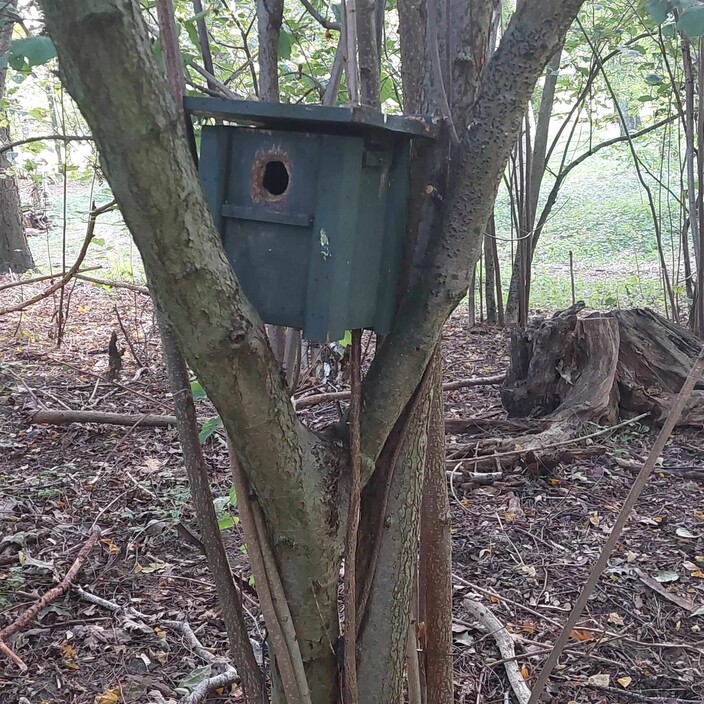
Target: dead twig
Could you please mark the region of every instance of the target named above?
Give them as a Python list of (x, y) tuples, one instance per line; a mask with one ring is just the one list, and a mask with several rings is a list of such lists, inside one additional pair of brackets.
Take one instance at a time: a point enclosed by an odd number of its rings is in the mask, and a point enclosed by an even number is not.
[[(541, 445), (539, 449), (541, 453), (546, 450), (552, 449), (569, 445), (604, 435), (626, 426), (631, 425), (650, 415), (649, 413), (643, 413), (633, 418), (584, 436), (578, 436), (552, 443)], [(475, 457), (465, 458), (456, 458), (454, 461), (461, 464), (468, 463), (477, 463), (500, 458), (520, 455), (528, 451), (531, 448), (524, 448)], [(534, 451), (538, 449), (534, 447)]]
[(205, 701), (209, 694), (215, 690), (229, 686), (238, 680), (238, 672), (230, 666), (226, 671), (222, 673), (207, 679), (199, 683), (190, 694), (181, 699), (181, 704), (200, 704)]
[(84, 274), (76, 274), (75, 278), (88, 282), (112, 288), (119, 288), (150, 296), (148, 288), (131, 283), (107, 280), (83, 275)]
[(123, 414), (107, 412), (78, 410), (53, 410), (48, 409), (38, 411), (31, 417), (30, 424), (41, 424), (64, 425), (72, 423), (92, 423), (127, 426), (137, 425), (155, 427), (176, 427), (176, 416), (152, 414), (148, 413), (140, 415), (136, 414)]
[(128, 333), (124, 325), (122, 320), (117, 306), (115, 306), (114, 309), (119, 326), (127, 344), (130, 351), (138, 367), (141, 368), (146, 366), (142, 361), (136, 352), (134, 346)]
[(0, 650), (14, 661), (24, 672), (27, 668), (20, 658), (13, 654), (11, 650), (6, 644), (7, 639), (19, 631), (32, 621), (42, 609), (64, 593), (71, 585), (101, 535), (101, 531), (98, 526), (94, 526), (87, 541), (80, 550), (72, 565), (62, 580), (54, 587), (49, 590), (22, 613), (10, 624), (0, 631)]
[[(44, 275), (12, 281), (6, 284), (0, 285), (0, 292), (9, 289), (25, 285), (33, 284), (58, 278), (60, 274), (58, 273)], [(79, 270), (79, 273), (87, 272), (101, 269), (101, 266), (92, 266)]]
[(508, 680), (514, 693), (520, 704), (527, 704), (531, 696), (531, 692), (524, 679), (516, 660), (514, 639), (499, 620), (487, 607), (471, 598), (466, 598), (463, 603), (473, 617), (482, 624), (493, 637), (500, 652)]
[[(316, 405), (333, 401), (344, 400), (350, 399), (351, 395), (350, 390), (345, 390), (311, 395), (297, 398), (293, 401), (296, 411)], [(484, 377), (472, 377), (444, 383), (443, 386), (443, 391), (448, 391), (477, 386), (496, 385), (502, 383), (505, 377), (505, 373)], [(461, 423), (471, 422), (458, 419), (451, 419)]]
[(102, 206), (95, 208), (91, 211), (85, 237), (81, 248), (74, 263), (62, 277), (59, 281), (50, 286), (41, 293), (13, 306), (0, 310), (0, 316), (15, 312), (21, 311), (42, 300), (48, 297), (58, 290), (62, 288), (77, 274), (86, 255), (89, 246), (94, 236), (96, 222), (98, 216), (106, 212), (115, 206), (116, 202), (114, 200)]

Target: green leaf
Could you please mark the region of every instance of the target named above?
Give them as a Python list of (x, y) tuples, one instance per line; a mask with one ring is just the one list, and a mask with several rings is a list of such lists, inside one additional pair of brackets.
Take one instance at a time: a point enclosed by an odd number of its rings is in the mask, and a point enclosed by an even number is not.
[(331, 3), (330, 7), (332, 11), (336, 21), (339, 22), (341, 21), (341, 3)]
[(236, 507), (238, 502), (236, 490), (235, 486), (234, 485), (230, 487), (229, 498), (229, 503), (233, 508)]
[(645, 5), (647, 12), (656, 24), (662, 24), (667, 18), (669, 11), (669, 2), (666, 0), (646, 0)]
[(199, 435), (199, 440), (202, 444), (213, 435), (218, 428), (222, 427), (222, 419), (218, 416), (213, 416), (205, 421), (202, 426)]
[(57, 56), (56, 49), (52, 40), (47, 36), (36, 36), (16, 40), (12, 42), (10, 53), (15, 56), (22, 56), (26, 58), (30, 68), (36, 66), (44, 64)]
[(204, 400), (207, 396), (205, 391), (199, 381), (195, 380), (196, 381), (191, 382), (191, 390), (194, 401)]
[(279, 59), (287, 60), (291, 57), (292, 41), (291, 35), (282, 29), (279, 34), (278, 49), (278, 53)]
[(656, 85), (662, 83), (664, 79), (661, 75), (652, 73), (654, 74), (649, 74), (644, 78), (645, 82), (651, 85)]
[(345, 333), (344, 337), (339, 342), (340, 346), (344, 348), (348, 347), (351, 343), (352, 340), (351, 335), (351, 331), (347, 330)]
[(198, 34), (197, 28), (194, 21), (186, 21), (183, 25), (194, 47), (200, 51), (200, 42)]
[(206, 664), (205, 666), (197, 668), (192, 671), (178, 683), (178, 687), (183, 689), (192, 690), (199, 684), (211, 676), (211, 666)]
[(232, 528), (238, 524), (238, 519), (230, 514), (228, 512), (218, 519), (218, 528), (222, 531)]
[(690, 40), (700, 37), (704, 35), (704, 5), (696, 5), (683, 11), (677, 22), (678, 29), (684, 33)]

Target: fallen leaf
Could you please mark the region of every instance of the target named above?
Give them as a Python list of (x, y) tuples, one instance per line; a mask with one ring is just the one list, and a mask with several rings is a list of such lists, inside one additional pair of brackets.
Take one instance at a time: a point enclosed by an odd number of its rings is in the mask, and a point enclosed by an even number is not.
[(589, 517), (589, 521), (593, 526), (598, 527), (600, 524), (601, 520), (599, 515), (598, 512), (594, 511), (595, 512), (591, 512)]
[(685, 561), (681, 564), (685, 569), (691, 573), (696, 571), (700, 568), (694, 563), (690, 561)]
[(677, 581), (679, 579), (679, 575), (675, 571), (671, 570), (663, 570), (654, 576), (655, 580), (661, 583), (668, 583)]
[(103, 538), (100, 540), (101, 544), (105, 545), (108, 550), (109, 554), (112, 555), (119, 554), (120, 550), (119, 546), (114, 543), (110, 538)]
[(524, 680), (528, 680), (530, 676), (530, 672), (527, 666), (525, 665), (526, 664), (522, 665), (520, 670), (521, 674), (524, 679)]
[(149, 563), (149, 565), (142, 567), (141, 571), (146, 574), (149, 573), (159, 572), (163, 571), (171, 566), (171, 564), (159, 561)]
[(61, 645), (62, 654), (64, 659), (71, 659), (76, 658), (77, 652), (74, 646), (71, 643), (65, 642)]
[(615, 625), (623, 626), (625, 622), (623, 616), (615, 612), (611, 612), (608, 617), (608, 622)]
[(610, 683), (610, 676), (607, 674), (597, 674), (589, 677), (588, 679), (588, 683), (595, 686), (605, 688), (609, 687)]
[(617, 682), (624, 688), (625, 688), (629, 687), (632, 682), (632, 678), (629, 676), (624, 676), (622, 677), (617, 679)]
[(537, 625), (531, 619), (525, 619), (522, 624), (522, 632), (530, 634), (535, 634), (537, 630)]
[(704, 578), (704, 572), (701, 571), (703, 570), (698, 569), (690, 574), (692, 577), (701, 578), (699, 579)]
[(696, 539), (697, 536), (687, 529), (682, 527), (676, 529), (676, 535), (679, 537), (689, 539)]
[(590, 631), (579, 629), (573, 629), (570, 633), (570, 638), (581, 642), (587, 641), (594, 640), (594, 635), (592, 631)]
[(694, 518), (700, 521), (704, 522), (704, 511), (694, 508), (693, 513)]
[(103, 693), (95, 696), (94, 704), (118, 704), (121, 699), (121, 690), (119, 686), (111, 689), (107, 690)]

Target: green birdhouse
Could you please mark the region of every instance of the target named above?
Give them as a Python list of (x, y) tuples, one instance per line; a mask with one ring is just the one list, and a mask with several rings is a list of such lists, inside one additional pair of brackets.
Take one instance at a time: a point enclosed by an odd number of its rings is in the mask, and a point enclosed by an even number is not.
[(427, 136), (427, 125), (419, 120), (384, 115), (367, 109), (278, 104), (191, 97), (185, 99), (186, 111), (198, 116), (215, 118), (228, 124), (207, 125), (202, 128), (199, 162), (200, 178), (229, 260), (247, 296), (266, 323), (300, 329), (310, 341), (338, 341), (348, 329), (369, 328), (380, 334), (389, 333), (395, 308), (407, 212), (410, 140), (416, 136)]

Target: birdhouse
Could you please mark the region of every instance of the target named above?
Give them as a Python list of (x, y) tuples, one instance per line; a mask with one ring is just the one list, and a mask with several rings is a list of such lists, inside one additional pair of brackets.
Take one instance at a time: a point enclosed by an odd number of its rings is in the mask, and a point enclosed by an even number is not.
[(389, 332), (394, 314), (406, 221), (409, 172), (409, 148), (412, 137), (426, 135), (428, 126), (419, 120), (384, 115), (362, 108), (275, 104), (243, 101), (190, 97), (185, 100), (186, 111), (198, 116), (215, 118), (222, 123), (202, 127), (199, 162), (200, 179), (229, 260), (247, 296), (266, 323), (300, 329), (309, 341), (339, 341), (348, 329), (369, 328), (382, 335)]

